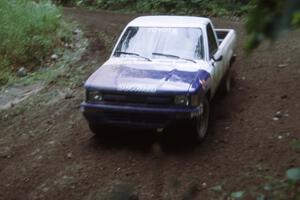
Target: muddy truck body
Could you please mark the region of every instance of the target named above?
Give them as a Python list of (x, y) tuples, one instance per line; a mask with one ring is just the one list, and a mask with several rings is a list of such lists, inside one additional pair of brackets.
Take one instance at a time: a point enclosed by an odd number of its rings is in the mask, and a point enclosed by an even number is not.
[(206, 134), (209, 120), (209, 104), (216, 92), (217, 88), (222, 87), (225, 91), (230, 91), (230, 70), (235, 58), (236, 32), (231, 29), (215, 29), (209, 18), (174, 16), (146, 16), (136, 18), (127, 25), (117, 42), (109, 59), (96, 71), (89, 77), (85, 84), (86, 94), (86, 99), (81, 105), (81, 109), (92, 131), (96, 133), (101, 132), (101, 125), (126, 126), (163, 129), (181, 122), (188, 123), (193, 137), (198, 140), (202, 140)]

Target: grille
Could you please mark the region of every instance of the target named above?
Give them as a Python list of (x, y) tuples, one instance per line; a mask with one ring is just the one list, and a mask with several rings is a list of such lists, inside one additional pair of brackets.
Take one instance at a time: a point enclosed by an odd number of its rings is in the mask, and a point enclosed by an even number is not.
[(129, 113), (111, 112), (105, 112), (104, 114), (106, 118), (112, 121), (121, 122), (137, 123), (142, 124), (140, 123), (151, 124), (163, 124), (167, 123), (168, 119), (168, 116), (159, 114), (152, 114), (134, 113)]
[(115, 103), (137, 104), (150, 105), (172, 105), (173, 103), (173, 98), (168, 96), (162, 97), (156, 96), (152, 96), (141, 94), (103, 94), (103, 100), (104, 102)]

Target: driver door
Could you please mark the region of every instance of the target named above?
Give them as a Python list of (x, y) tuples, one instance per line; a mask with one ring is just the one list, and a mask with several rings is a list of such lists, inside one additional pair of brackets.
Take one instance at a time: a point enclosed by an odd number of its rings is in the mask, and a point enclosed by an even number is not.
[(221, 63), (222, 56), (220, 55), (220, 51), (218, 51), (218, 45), (215, 34), (212, 27), (210, 23), (206, 25), (206, 28), (208, 41), (209, 57), (209, 61), (213, 69), (212, 72), (212, 77), (213, 81), (212, 86), (212, 94), (214, 94), (222, 78), (222, 61)]

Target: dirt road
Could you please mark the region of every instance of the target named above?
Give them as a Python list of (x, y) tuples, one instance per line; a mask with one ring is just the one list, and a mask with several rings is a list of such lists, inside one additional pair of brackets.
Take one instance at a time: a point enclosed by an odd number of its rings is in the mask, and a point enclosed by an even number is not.
[[(300, 165), (300, 154), (290, 146), (291, 139), (300, 139), (300, 58), (300, 31), (283, 34), (283, 39), (272, 46), (265, 45), (259, 49), (250, 57), (246, 57), (243, 52), (243, 43), (245, 36), (242, 23), (223, 19), (214, 19), (216, 27), (237, 29), (238, 36), (237, 61), (235, 65), (235, 84), (232, 92), (223, 98), (215, 99), (213, 103), (212, 118), (208, 137), (201, 145), (195, 145), (187, 141), (174, 140), (167, 142), (163, 136), (151, 131), (114, 130), (113, 136), (106, 140), (95, 138), (89, 129), (79, 110), (79, 105), (84, 98), (82, 84), (72, 88), (73, 98), (62, 98), (56, 95), (49, 95), (60, 88), (55, 81), (38, 94), (20, 105), (4, 112), (0, 122), (0, 199), (6, 200), (13, 199), (50, 199), (63, 200), (68, 199), (77, 200), (120, 199), (119, 196), (129, 195), (131, 199), (212, 199), (220, 199), (222, 195), (235, 191), (250, 190), (267, 182), (267, 177), (283, 178), (286, 169)], [(116, 37), (128, 21), (135, 16), (68, 8), (64, 10), (66, 18), (76, 20), (84, 29), (91, 43), (88, 52), (77, 65), (85, 65), (83, 81), (91, 72), (107, 58), (109, 51), (103, 38), (99, 37), (105, 33)], [(212, 191), (211, 187), (223, 185), (220, 193)], [(28, 106), (31, 108), (21, 112), (20, 106)], [(184, 134), (185, 130), (183, 129), (177, 132)], [(253, 199), (248, 193), (246, 199)]]

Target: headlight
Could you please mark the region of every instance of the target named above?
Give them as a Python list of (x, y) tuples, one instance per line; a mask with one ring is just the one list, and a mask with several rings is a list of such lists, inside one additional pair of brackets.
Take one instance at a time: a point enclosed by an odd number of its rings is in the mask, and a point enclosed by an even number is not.
[(190, 104), (189, 99), (187, 96), (183, 95), (177, 95), (179, 96), (175, 96), (174, 103), (177, 105), (184, 105), (189, 106), (189, 102)]
[(92, 90), (88, 90), (86, 91), (87, 97), (87, 101), (92, 102), (98, 102), (103, 100), (103, 95), (100, 91)]

